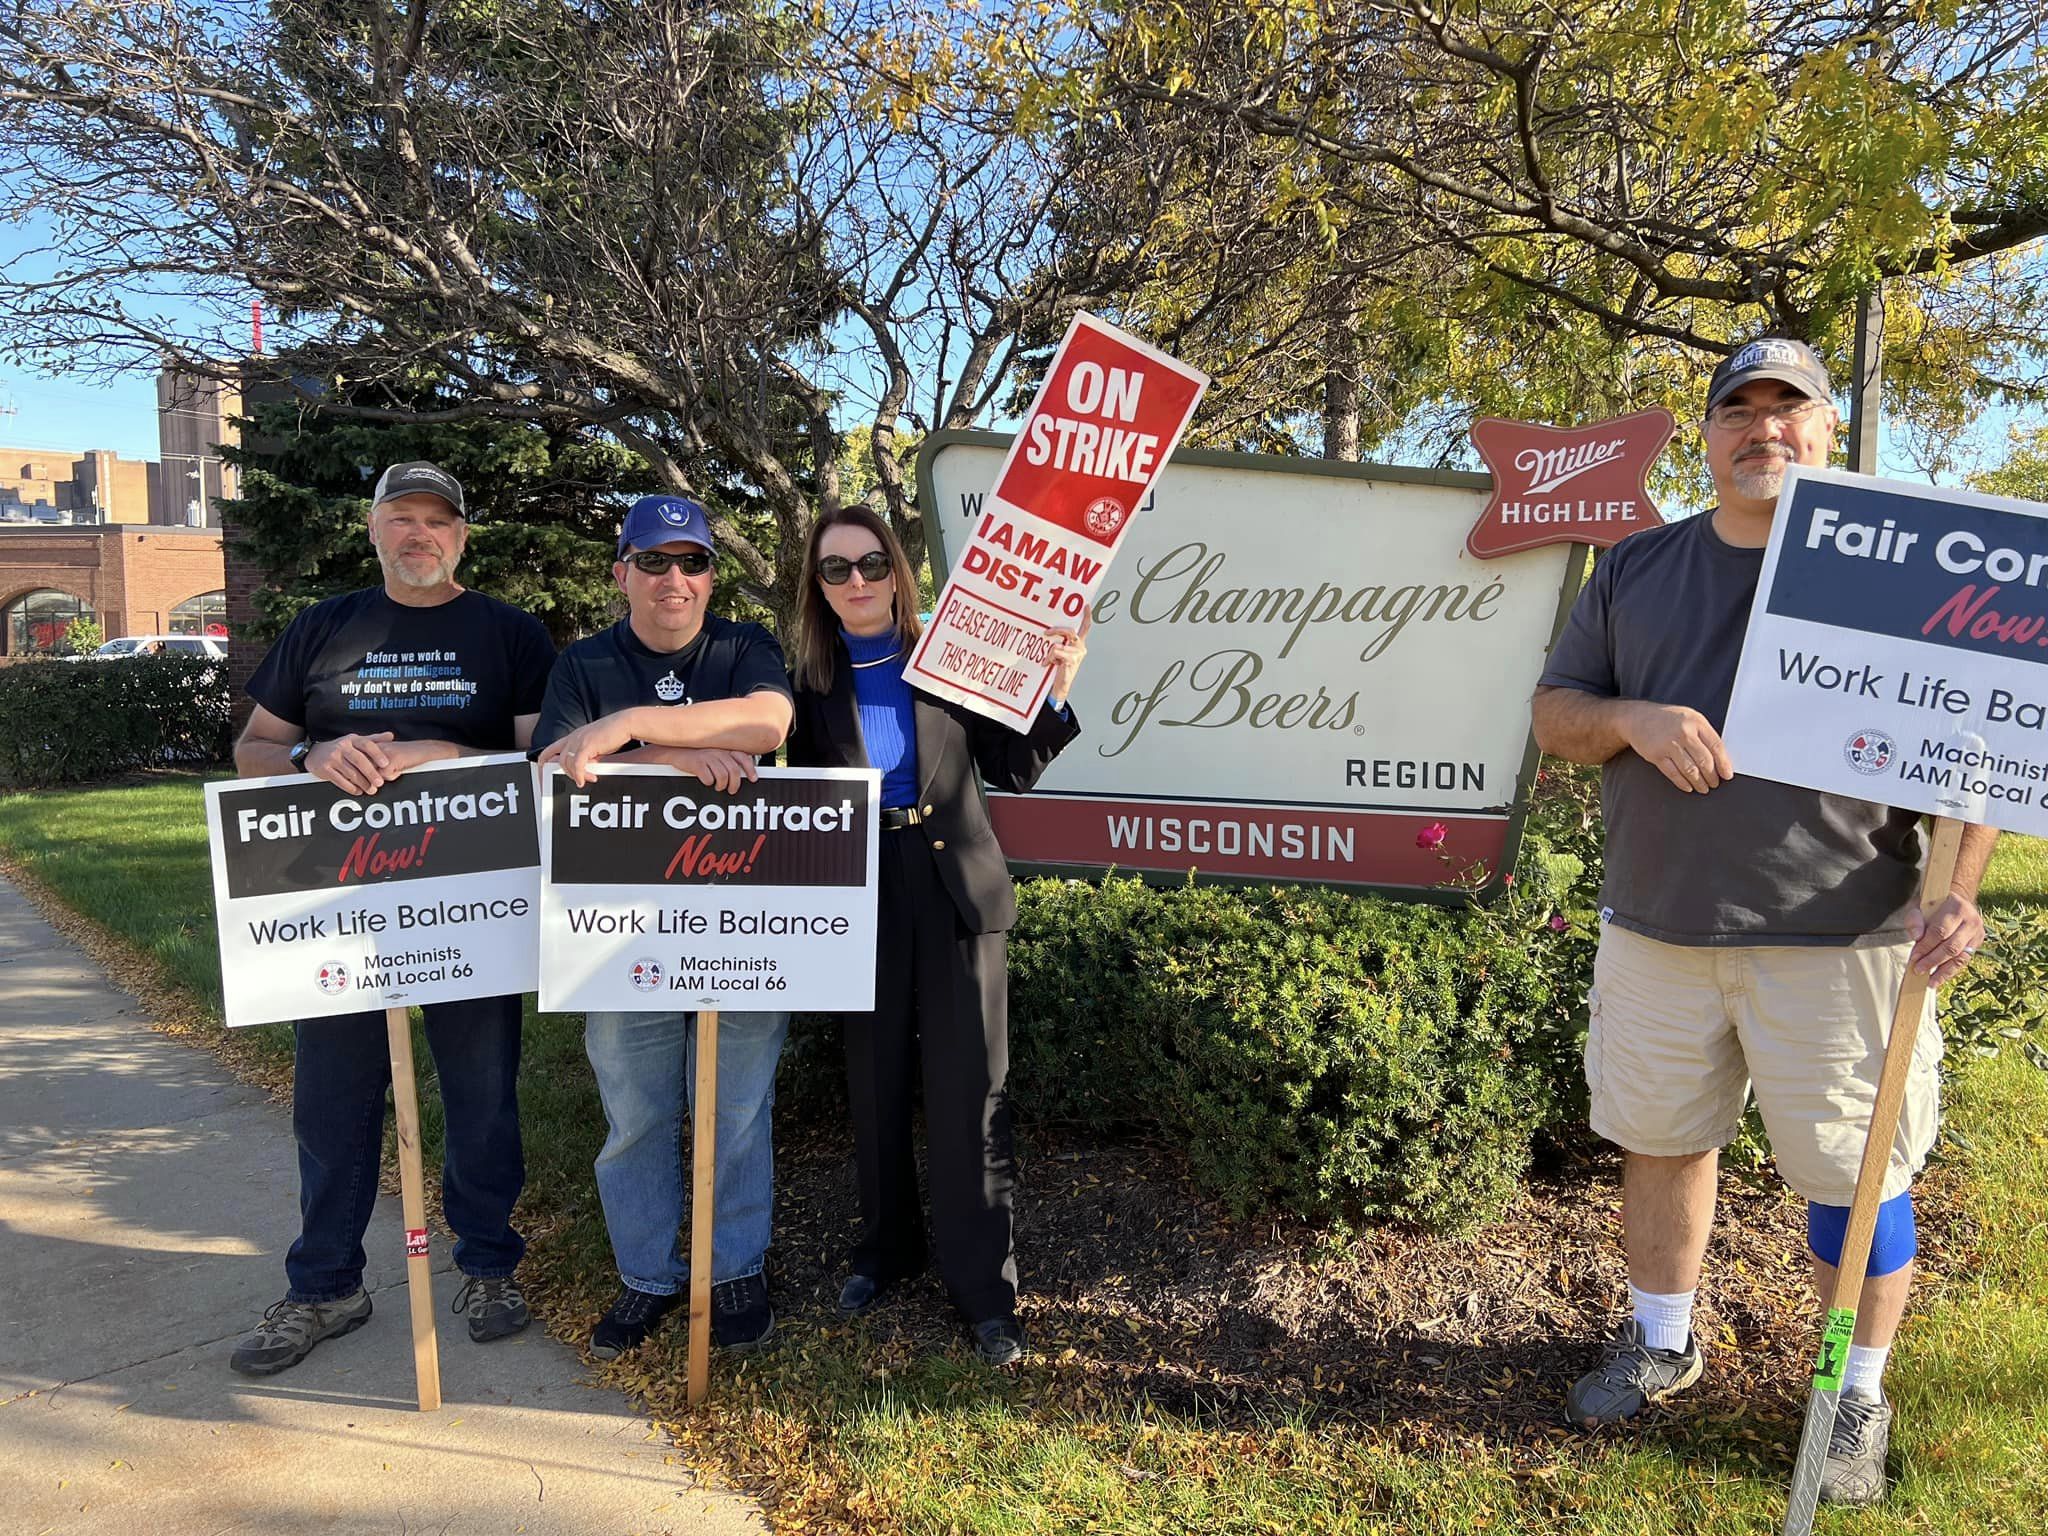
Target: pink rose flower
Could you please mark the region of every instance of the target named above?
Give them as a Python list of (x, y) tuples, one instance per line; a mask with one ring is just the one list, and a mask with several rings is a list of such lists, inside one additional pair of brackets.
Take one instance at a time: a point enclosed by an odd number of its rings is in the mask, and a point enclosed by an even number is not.
[(1440, 822), (1434, 822), (1422, 829), (1416, 837), (1416, 847), (1426, 851), (1435, 851), (1442, 848), (1448, 838), (1448, 827)]
[(1548, 925), (1553, 932), (1564, 932), (1569, 926), (1569, 920), (1560, 912), (1552, 914), (1548, 920)]

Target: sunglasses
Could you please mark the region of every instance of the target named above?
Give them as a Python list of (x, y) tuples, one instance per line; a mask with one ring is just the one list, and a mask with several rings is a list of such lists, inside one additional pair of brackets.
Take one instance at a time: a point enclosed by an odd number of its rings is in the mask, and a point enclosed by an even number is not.
[(655, 550), (636, 552), (626, 557), (629, 563), (643, 573), (657, 577), (664, 575), (673, 567), (680, 567), (686, 576), (702, 575), (713, 567), (714, 561), (711, 553), (701, 550), (693, 550), (677, 553)]
[(871, 584), (878, 583), (892, 575), (891, 559), (885, 551), (875, 550), (865, 554), (856, 561), (835, 555), (821, 557), (817, 563), (817, 575), (825, 584), (836, 585), (845, 584), (856, 569), (865, 581)]

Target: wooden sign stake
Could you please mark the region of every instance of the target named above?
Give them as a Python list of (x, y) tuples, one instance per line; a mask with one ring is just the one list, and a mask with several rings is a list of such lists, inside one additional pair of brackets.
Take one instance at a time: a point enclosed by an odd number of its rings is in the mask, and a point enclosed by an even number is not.
[(687, 1379), (687, 1405), (695, 1408), (707, 1395), (710, 1342), (716, 1133), (718, 1012), (713, 1008), (697, 1012), (696, 1086), (693, 1131), (693, 1180), (691, 1266)]
[[(1840, 1399), (1842, 1371), (1853, 1335), (1877, 1215), (1919, 1033), (1918, 1023), (1930, 981), (1920, 972), (1909, 968), (1903, 980), (1887, 1037), (1885, 1058), (1827, 1317), (1795, 1465), (1782, 1536), (1808, 1536), (1812, 1528), (1825, 1461)], [(1920, 911), (1931, 914), (1951, 893), (1964, 822), (1937, 816), (1920, 896)]]
[(431, 1266), (427, 1239), (419, 1129), (419, 1113), (409, 1009), (401, 1006), (385, 1010), (397, 1131), (403, 1217), (406, 1234), (407, 1272), (419, 1410), (423, 1412), (437, 1411), (442, 1405)]

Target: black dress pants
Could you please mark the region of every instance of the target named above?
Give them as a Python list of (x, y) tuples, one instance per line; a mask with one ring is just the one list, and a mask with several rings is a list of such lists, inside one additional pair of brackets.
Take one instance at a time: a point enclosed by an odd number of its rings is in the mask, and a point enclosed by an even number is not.
[(881, 833), (876, 1009), (845, 1020), (845, 1045), (863, 1224), (851, 1269), (886, 1282), (920, 1272), (926, 1259), (912, 1144), (913, 1073), (922, 1062), (929, 1185), (939, 1273), (954, 1303), (970, 1323), (1013, 1314), (1018, 1280), (1011, 1232), (1015, 1163), (1008, 1100), (1006, 935), (967, 933), (921, 832), (905, 829)]

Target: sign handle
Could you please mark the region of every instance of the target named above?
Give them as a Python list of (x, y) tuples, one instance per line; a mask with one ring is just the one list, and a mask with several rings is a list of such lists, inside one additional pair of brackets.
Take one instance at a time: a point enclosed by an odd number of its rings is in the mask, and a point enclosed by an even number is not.
[[(1887, 1038), (1885, 1058), (1813, 1381), (1794, 1470), (1783, 1536), (1810, 1536), (1816, 1509), (1820, 1482), (1839, 1402), (1843, 1368), (1853, 1333), (1883, 1186), (1919, 1033), (1918, 1022), (1930, 982), (1917, 970), (1908, 969), (1903, 979)], [(1920, 894), (1921, 911), (1929, 912), (1949, 896), (1965, 823), (1937, 816)]]
[(397, 1131), (403, 1217), (406, 1234), (407, 1273), (419, 1411), (432, 1412), (442, 1407), (431, 1268), (426, 1227), (419, 1131), (419, 1116), (409, 1008), (399, 1006), (385, 1010)]
[(711, 1008), (697, 1012), (696, 1082), (693, 1127), (693, 1179), (691, 1261), (687, 1379), (687, 1405), (695, 1408), (707, 1395), (710, 1341), (716, 1136), (718, 1011)]

